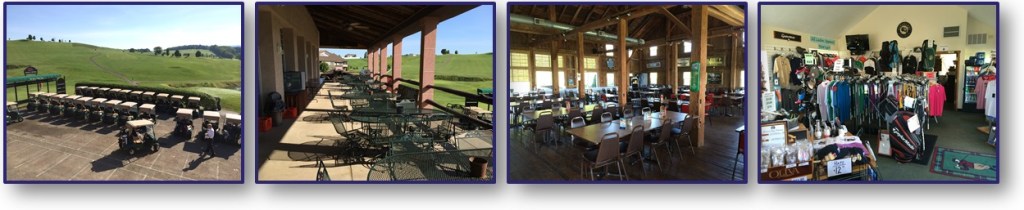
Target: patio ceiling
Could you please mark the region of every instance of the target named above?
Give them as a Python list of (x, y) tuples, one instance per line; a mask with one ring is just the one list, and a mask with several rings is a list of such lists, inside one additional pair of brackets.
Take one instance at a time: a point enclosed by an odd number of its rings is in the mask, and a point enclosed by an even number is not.
[(320, 34), (320, 46), (331, 48), (364, 49), (377, 44), (388, 42), (392, 39), (404, 37), (420, 31), (419, 21), (426, 17), (433, 17), (443, 21), (463, 13), (478, 6), (476, 5), (307, 5), (306, 7), (312, 18)]

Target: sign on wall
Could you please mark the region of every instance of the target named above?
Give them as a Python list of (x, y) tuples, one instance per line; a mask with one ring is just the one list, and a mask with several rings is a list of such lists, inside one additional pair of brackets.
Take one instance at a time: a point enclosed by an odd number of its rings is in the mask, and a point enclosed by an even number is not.
[(835, 41), (834, 39), (822, 38), (824, 37), (810, 36), (810, 41), (815, 43), (817, 44), (819, 49), (829, 50), (833, 49), (831, 47), (835, 45)]
[(774, 31), (774, 38), (779, 39), (790, 41), (801, 42), (802, 40), (800, 35), (796, 35), (796, 34), (782, 32), (778, 31)]

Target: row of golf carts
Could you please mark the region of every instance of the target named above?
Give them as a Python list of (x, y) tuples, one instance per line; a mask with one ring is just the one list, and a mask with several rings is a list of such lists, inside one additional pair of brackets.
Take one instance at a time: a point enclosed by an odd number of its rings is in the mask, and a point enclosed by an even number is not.
[[(216, 111), (204, 111), (200, 105), (198, 97), (172, 96), (150, 92), (80, 86), (76, 88), (84, 95), (72, 95), (38, 92), (29, 94), (28, 111), (32, 111), (70, 118), (102, 123), (123, 127), (118, 135), (118, 143), (120, 148), (133, 155), (137, 150), (148, 149), (154, 152), (159, 149), (154, 131), (157, 122), (158, 113), (167, 112), (176, 114), (176, 121), (175, 133), (190, 138), (192, 137), (193, 119), (203, 116), (202, 133), (206, 133), (207, 125), (211, 125), (216, 134), (216, 140), (240, 144), (242, 123), (240, 114), (222, 114)], [(16, 103), (7, 103), (8, 117), (13, 109), (20, 122), (21, 116)], [(225, 119), (224, 127), (220, 126), (221, 118)]]

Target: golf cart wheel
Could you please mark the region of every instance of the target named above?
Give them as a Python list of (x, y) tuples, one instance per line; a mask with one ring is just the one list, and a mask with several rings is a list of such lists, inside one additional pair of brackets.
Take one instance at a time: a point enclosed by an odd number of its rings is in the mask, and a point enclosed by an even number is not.
[(135, 155), (135, 149), (130, 148), (126, 150), (129, 155)]
[(159, 151), (159, 145), (157, 143), (153, 143), (151, 146), (151, 152), (155, 152)]

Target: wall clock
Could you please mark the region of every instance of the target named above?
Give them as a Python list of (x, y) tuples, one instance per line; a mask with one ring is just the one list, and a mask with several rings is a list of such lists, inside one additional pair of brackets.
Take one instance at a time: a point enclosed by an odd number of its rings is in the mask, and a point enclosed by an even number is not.
[(904, 21), (899, 24), (896, 31), (899, 37), (902, 38), (906, 38), (910, 36), (912, 32), (912, 27), (910, 23)]

